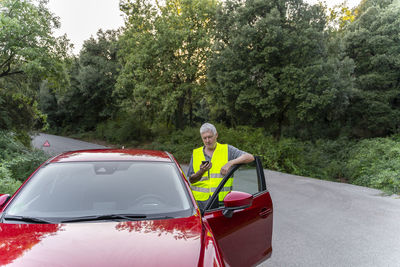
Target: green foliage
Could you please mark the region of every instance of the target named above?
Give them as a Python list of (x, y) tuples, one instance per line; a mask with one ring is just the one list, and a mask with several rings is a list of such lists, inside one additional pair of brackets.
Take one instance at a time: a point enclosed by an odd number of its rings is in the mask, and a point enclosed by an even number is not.
[(400, 119), (400, 97), (399, 93), (400, 87), (399, 79), (400, 67), (400, 50), (399, 46), (400, 38), (400, 5), (394, 3), (389, 5), (378, 1), (365, 1), (362, 6), (369, 6), (362, 11), (355, 21), (350, 26), (344, 37), (344, 41), (347, 55), (355, 61), (355, 70), (354, 72), (356, 80), (355, 85), (357, 89), (352, 97), (350, 107), (348, 111), (348, 124), (352, 124), (353, 135), (364, 138), (378, 136), (386, 136), (399, 131)]
[(42, 128), (46, 123), (46, 117), (39, 111), (36, 96), (39, 85), (45, 79), (53, 89), (64, 88), (68, 83), (68, 78), (66, 74), (64, 61), (67, 55), (69, 45), (65, 36), (57, 38), (53, 37), (53, 30), (60, 26), (57, 18), (46, 8), (47, 0), (2, 0), (0, 4), (0, 116), (0, 129), (4, 129), (16, 131), (23, 130), (27, 131), (33, 128)]
[(268, 168), (279, 171), (298, 175), (302, 174), (301, 166), (304, 164), (303, 154), (302, 152), (304, 148), (303, 147), (302, 143), (292, 138), (283, 138), (277, 141), (270, 136), (255, 146), (258, 148), (260, 155), (263, 160), (265, 168)]
[(397, 136), (390, 138), (380, 138), (368, 139), (357, 141), (344, 138), (336, 140), (318, 140), (316, 143), (306, 142), (303, 156), (304, 164), (301, 168), (302, 174), (306, 176), (343, 182), (380, 189), (388, 193), (400, 193), (400, 143)]
[(21, 93), (17, 93), (10, 91), (1, 88), (1, 81), (0, 84), (0, 129), (12, 129), (18, 131), (28, 131), (34, 128), (41, 128), (46, 122), (46, 116), (40, 111), (38, 107), (38, 103), (32, 98), (28, 96)]
[(12, 195), (19, 187), (22, 183), (21, 182), (11, 178), (11, 175), (9, 170), (0, 164), (0, 193), (3, 194), (8, 194)]
[(21, 133), (17, 134), (10, 132), (0, 131), (0, 193), (7, 193), (12, 194), (21, 184), (41, 163), (45, 161), (48, 157), (43, 151), (33, 150), (29, 146), (25, 146), (20, 140), (26, 141), (26, 134)]
[(13, 156), (17, 154), (25, 151), (26, 148), (15, 138), (15, 134), (0, 130), (0, 162), (12, 160)]
[(58, 19), (46, 7), (47, 1), (43, 0), (2, 0), (0, 3), (0, 43), (2, 48), (0, 52), (0, 78), (13, 75), (24, 74), (29, 78), (40, 76), (48, 79), (53, 78), (54, 83), (64, 82), (63, 77), (62, 65), (58, 59), (64, 57), (68, 47), (65, 37), (56, 38), (52, 36), (53, 29), (60, 27)]
[[(337, 6), (328, 17), (324, 4), (310, 5), (301, 0), (230, 0), (218, 2), (213, 0), (122, 0), (120, 6), (125, 15), (126, 26), (119, 31), (99, 31), (96, 38), (91, 38), (85, 42), (79, 57), (67, 57), (68, 43), (65, 37), (53, 38), (52, 31), (59, 27), (58, 19), (46, 8), (47, 0), (0, 0), (0, 129), (11, 129), (14, 133), (0, 132), (0, 187), (11, 192), (46, 156), (29, 148), (30, 140), (26, 133), (29, 129), (46, 127), (48, 121), (53, 132), (74, 133), (92, 132), (95, 138), (127, 146), (137, 146), (155, 139), (153, 143), (142, 146), (170, 151), (182, 162), (189, 161), (193, 148), (202, 145), (198, 130), (189, 126), (208, 120), (218, 121), (219, 142), (230, 144), (261, 157), (266, 167), (275, 170), (337, 181), (344, 181), (379, 188), (389, 192), (399, 192), (398, 154), (400, 122), (400, 7), (397, 2), (389, 0), (363, 0), (356, 9), (350, 10), (344, 5)], [(349, 138), (385, 136), (396, 134), (391, 138), (354, 141)]]
[(302, 166), (302, 153), (303, 147), (302, 143), (291, 138), (282, 138), (278, 141), (268, 134), (261, 128), (257, 128), (245, 126), (239, 126), (235, 128), (228, 128), (218, 124), (219, 142), (226, 143), (232, 145), (242, 150), (261, 157), (264, 167), (269, 169), (296, 174), (300, 174), (299, 166)]
[(142, 121), (138, 120), (138, 119), (135, 115), (127, 113), (119, 113), (115, 119), (106, 121), (98, 124), (96, 128), (95, 134), (95, 138), (107, 141), (111, 143), (127, 146), (136, 146), (140, 142), (150, 139), (152, 135), (148, 125)]
[(351, 183), (381, 189), (389, 193), (400, 193), (400, 142), (389, 138), (376, 138), (374, 139), (368, 139), (360, 141), (350, 152), (349, 159), (347, 166), (347, 175)]
[(336, 30), (341, 31), (355, 20), (356, 15), (358, 14), (358, 10), (356, 9), (350, 9), (346, 4), (346, 2), (342, 2), (344, 3), (338, 4), (329, 9), (328, 24), (331, 29), (335, 31)]
[(188, 163), (191, 157), (193, 149), (198, 147), (202, 145), (202, 143), (199, 132), (199, 128), (192, 128), (188, 127), (182, 130), (165, 129), (165, 133), (157, 136), (155, 140), (150, 144), (145, 146), (143, 148), (160, 150), (167, 151), (173, 154), (179, 162), (184, 163)]
[(392, 0), (361, 0), (359, 5), (356, 8), (356, 12), (357, 16), (360, 16), (364, 14), (370, 7), (374, 7), (385, 8), (387, 7), (395, 1)]
[(42, 163), (50, 157), (42, 151), (38, 150), (34, 150), (27, 153), (17, 155), (11, 160), (7, 162), (2, 164), (5, 167), (11, 172), (11, 177), (22, 182), (26, 180), (33, 171)]
[(119, 31), (105, 31), (99, 30), (97, 33), (97, 38), (91, 38), (85, 41), (82, 49), (78, 58), (71, 60), (69, 75), (70, 75), (70, 87), (65, 90), (56, 92), (52, 92), (47, 83), (42, 83), (40, 90), (40, 107), (48, 116), (48, 121), (53, 129), (70, 127), (63, 130), (68, 132), (89, 131), (94, 130), (97, 124), (113, 117), (117, 111), (116, 99), (113, 95), (114, 88), (119, 72), (119, 66), (117, 58), (118, 46), (117, 40)]
[(83, 48), (79, 57), (79, 65), (80, 67), (78, 76), (76, 77), (79, 83), (79, 89), (81, 96), (86, 100), (82, 104), (88, 107), (83, 115), (85, 117), (86, 125), (90, 127), (89, 120), (94, 124), (109, 118), (115, 114), (116, 108), (116, 101), (112, 94), (119, 72), (120, 67), (117, 60), (119, 31), (105, 31), (99, 30), (97, 34), (97, 39), (92, 38), (84, 42)]
[(120, 55), (122, 69), (119, 77), (115, 94), (122, 96), (124, 108), (132, 112), (142, 120), (151, 121), (155, 123), (173, 124), (179, 129), (183, 129), (185, 125), (190, 124), (194, 121), (194, 107), (205, 95), (204, 91), (206, 79), (206, 61), (209, 56), (212, 36), (211, 31), (214, 25), (215, 1), (209, 0), (168, 0), (162, 5), (157, 0), (157, 6), (146, 0), (125, 0), (121, 2), (121, 10), (126, 14), (126, 29), (120, 41), (121, 50)]
[(255, 126), (263, 126), (277, 138), (281, 138), (283, 126), (294, 124), (300, 127), (305, 124), (316, 121), (332, 121), (343, 115), (348, 102), (344, 101), (348, 96), (352, 86), (351, 77), (351, 61), (327, 53), (327, 36), (324, 31), (326, 24), (326, 16), (322, 7), (318, 5), (311, 6), (300, 0), (285, 1), (281, 0), (268, 1), (256, 0), (243, 1), (227, 1), (217, 14), (216, 37), (213, 56), (209, 63), (210, 89), (214, 102), (220, 105), (231, 125), (244, 124)]
[[(302, 165), (302, 144), (294, 139), (284, 138), (277, 142), (273, 137), (266, 135), (264, 130), (245, 126), (241, 126), (234, 129), (226, 127), (222, 125), (217, 125), (218, 131), (218, 141), (221, 143), (227, 143), (245, 151), (261, 157), (265, 167), (271, 169), (296, 174), (301, 174), (299, 167)], [(154, 142), (150, 145), (145, 146), (145, 148), (170, 151), (176, 157), (179, 162), (189, 162), (193, 149), (203, 145), (200, 137), (199, 128), (190, 128), (188, 127), (183, 130), (170, 131), (169, 133), (158, 136)]]
[(335, 181), (347, 182), (346, 162), (347, 162), (350, 152), (355, 145), (355, 141), (348, 140), (347, 138), (342, 138), (335, 140), (326, 140), (320, 139), (314, 142), (304, 142), (304, 151), (303, 155), (304, 164), (302, 167), (302, 175), (310, 177)]
[[(291, 138), (283, 138), (278, 141), (266, 133), (264, 129), (245, 126), (241, 126), (234, 128), (228, 128), (222, 125), (217, 125), (218, 133), (218, 142), (227, 143), (252, 154), (261, 157), (265, 168), (293, 174), (340, 182), (344, 182), (381, 189), (388, 193), (400, 193), (400, 144), (398, 136), (357, 141), (342, 138), (335, 140), (325, 140), (321, 139), (314, 142), (308, 141), (304, 142)], [(202, 145), (198, 128), (186, 128), (183, 130), (171, 131), (158, 136), (154, 142), (143, 147), (145, 148), (170, 151), (180, 163), (188, 163), (191, 157), (192, 150)]]

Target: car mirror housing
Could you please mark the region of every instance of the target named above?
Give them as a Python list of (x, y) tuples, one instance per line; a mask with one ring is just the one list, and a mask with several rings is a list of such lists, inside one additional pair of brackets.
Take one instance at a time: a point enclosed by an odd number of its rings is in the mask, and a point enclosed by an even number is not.
[(251, 206), (253, 201), (253, 197), (251, 194), (243, 192), (235, 191), (231, 191), (233, 192), (228, 193), (224, 200), (225, 209), (223, 211), (223, 215), (226, 217), (231, 218), (233, 215), (233, 211), (236, 210), (243, 209), (247, 208)]
[(10, 195), (8, 194), (0, 194), (0, 211), (7, 202), (10, 198)]

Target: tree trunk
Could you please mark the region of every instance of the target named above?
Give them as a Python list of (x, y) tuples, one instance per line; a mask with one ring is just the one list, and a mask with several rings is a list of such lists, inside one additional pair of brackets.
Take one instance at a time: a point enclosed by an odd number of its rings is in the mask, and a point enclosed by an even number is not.
[(192, 92), (190, 88), (188, 91), (188, 97), (189, 113), (189, 126), (192, 127), (193, 125), (193, 109), (192, 96)]
[(175, 124), (178, 130), (179, 129), (183, 129), (184, 127), (184, 100), (185, 100), (184, 96), (181, 96), (178, 100), (177, 108), (175, 112)]

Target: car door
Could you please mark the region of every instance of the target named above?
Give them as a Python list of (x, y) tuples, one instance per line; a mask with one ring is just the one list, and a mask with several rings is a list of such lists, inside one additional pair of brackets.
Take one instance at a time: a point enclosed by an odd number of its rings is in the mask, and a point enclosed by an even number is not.
[[(251, 266), (263, 261), (271, 255), (272, 250), (271, 241), (272, 237), (273, 211), (272, 201), (266, 186), (264, 174), (260, 159), (256, 157), (256, 159), (252, 164), (236, 167), (230, 173), (234, 175), (233, 191), (237, 191), (246, 192), (252, 195), (253, 200), (251, 206), (243, 209), (235, 210), (230, 218), (223, 213), (225, 207), (220, 205), (218, 208), (207, 208), (213, 206), (210, 202), (218, 201), (216, 195), (210, 199), (202, 218), (208, 222), (221, 249), (225, 263), (230, 266)], [(218, 194), (219, 190), (230, 175), (224, 179), (222, 183), (218, 188), (215, 194)]]

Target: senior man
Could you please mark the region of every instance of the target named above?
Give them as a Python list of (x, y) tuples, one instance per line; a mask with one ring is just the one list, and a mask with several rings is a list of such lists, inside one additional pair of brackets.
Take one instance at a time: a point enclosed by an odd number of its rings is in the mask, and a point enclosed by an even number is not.
[[(187, 174), (190, 182), (193, 194), (200, 207), (203, 208), (205, 204), (229, 170), (233, 165), (247, 163), (254, 161), (253, 155), (238, 149), (233, 146), (226, 144), (221, 144), (217, 142), (218, 134), (215, 126), (209, 123), (204, 123), (200, 128), (200, 133), (204, 146), (198, 148), (193, 150), (192, 156)], [(233, 182), (233, 178), (230, 178), (224, 186), (218, 197), (220, 203), (222, 202), (225, 196), (232, 190)]]

